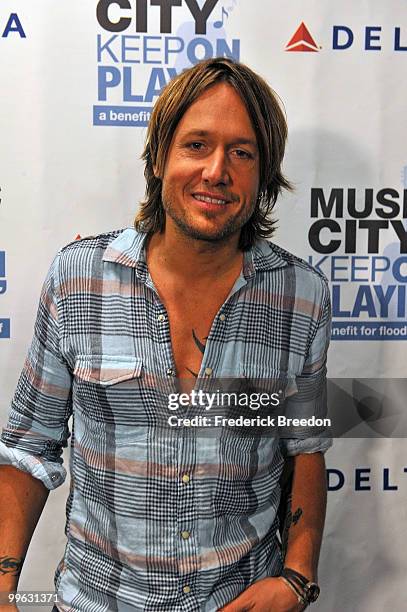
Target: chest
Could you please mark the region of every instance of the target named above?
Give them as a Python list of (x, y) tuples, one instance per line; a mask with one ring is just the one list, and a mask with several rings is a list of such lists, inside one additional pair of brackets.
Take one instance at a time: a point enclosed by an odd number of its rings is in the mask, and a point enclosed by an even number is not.
[(191, 291), (183, 292), (182, 296), (164, 292), (162, 296), (169, 318), (170, 333), (173, 356), (176, 368), (177, 377), (183, 379), (195, 379), (199, 374), (207, 340), (208, 340), (214, 319), (225, 300), (227, 296), (229, 288), (218, 288), (206, 291), (206, 295), (201, 291), (197, 292)]
[(151, 257), (149, 263), (149, 271), (155, 290), (167, 312), (171, 343), (172, 357), (174, 362), (178, 384), (182, 387), (195, 384), (195, 379), (199, 376), (207, 342), (210, 334), (215, 317), (231, 292), (240, 274), (242, 267), (242, 258), (240, 253), (235, 259), (232, 265), (226, 269), (220, 269), (210, 276), (206, 276), (197, 269), (193, 275), (180, 274), (177, 269), (173, 273), (159, 264), (159, 259)]

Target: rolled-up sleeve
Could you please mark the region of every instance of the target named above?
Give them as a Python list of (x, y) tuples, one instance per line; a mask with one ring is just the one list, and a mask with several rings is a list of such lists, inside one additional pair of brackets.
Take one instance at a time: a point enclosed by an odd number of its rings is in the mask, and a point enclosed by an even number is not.
[(31, 474), (42, 481), (48, 489), (52, 489), (62, 484), (66, 476), (66, 471), (62, 463), (62, 449), (66, 446), (69, 435), (68, 421), (71, 414), (71, 374), (61, 354), (60, 345), (60, 333), (58, 268), (59, 256), (57, 256), (50, 269), (42, 289), (32, 342), (12, 402), (8, 421), (2, 432), (0, 444), (0, 464), (10, 464)]
[[(321, 279), (322, 285), (322, 298), (319, 318), (311, 336), (303, 369), (301, 375), (296, 377), (297, 393), (289, 397), (285, 405), (285, 414), (288, 418), (305, 419), (309, 422), (315, 417), (315, 425), (292, 427), (291, 432), (285, 437), (280, 439), (281, 447), (284, 455), (291, 456), (303, 453), (326, 452), (332, 444), (329, 425), (317, 424), (327, 418), (327, 394), (326, 373), (327, 353), (331, 335), (331, 308), (329, 288), (326, 279)], [(288, 427), (285, 432), (290, 432)]]

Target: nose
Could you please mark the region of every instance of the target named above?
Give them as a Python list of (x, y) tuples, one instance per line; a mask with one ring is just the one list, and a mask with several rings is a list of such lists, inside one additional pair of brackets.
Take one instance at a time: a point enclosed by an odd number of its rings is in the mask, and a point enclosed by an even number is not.
[(215, 185), (228, 185), (230, 182), (229, 166), (228, 161), (227, 154), (224, 149), (219, 147), (214, 150), (210, 155), (206, 156), (204, 162), (204, 166), (202, 170), (202, 179), (204, 183)]

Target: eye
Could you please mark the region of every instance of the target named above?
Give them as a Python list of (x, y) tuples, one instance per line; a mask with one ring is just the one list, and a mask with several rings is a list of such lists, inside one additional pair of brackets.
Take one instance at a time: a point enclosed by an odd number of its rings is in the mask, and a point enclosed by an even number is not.
[(202, 150), (203, 146), (204, 146), (202, 142), (195, 141), (187, 144), (187, 148), (191, 149), (193, 151), (198, 151)]
[(235, 156), (240, 159), (252, 159), (253, 157), (251, 153), (245, 150), (241, 149), (235, 149), (234, 152)]

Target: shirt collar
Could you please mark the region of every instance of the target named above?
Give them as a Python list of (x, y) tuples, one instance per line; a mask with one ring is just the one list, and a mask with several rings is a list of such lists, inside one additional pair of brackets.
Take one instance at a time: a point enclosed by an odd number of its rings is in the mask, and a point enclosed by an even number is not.
[(113, 262), (130, 267), (137, 267), (139, 263), (146, 264), (145, 251), (145, 241), (148, 234), (139, 232), (132, 228), (127, 228), (122, 231), (110, 244), (106, 249), (103, 256), (103, 261)]
[(251, 266), (255, 272), (276, 269), (288, 266), (287, 260), (282, 255), (283, 251), (276, 245), (266, 240), (261, 239), (261, 240), (256, 241), (252, 248), (247, 253), (251, 259)]
[[(120, 233), (110, 244), (106, 249), (103, 257), (103, 261), (112, 262), (126, 266), (135, 268), (138, 275), (143, 276), (147, 273), (147, 269), (145, 253), (145, 245), (147, 234), (139, 232), (132, 228), (127, 228)], [(255, 272), (280, 268), (287, 266), (287, 260), (282, 257), (280, 248), (268, 241), (264, 240), (258, 240), (251, 249), (244, 254), (243, 275), (247, 281), (257, 273)]]

